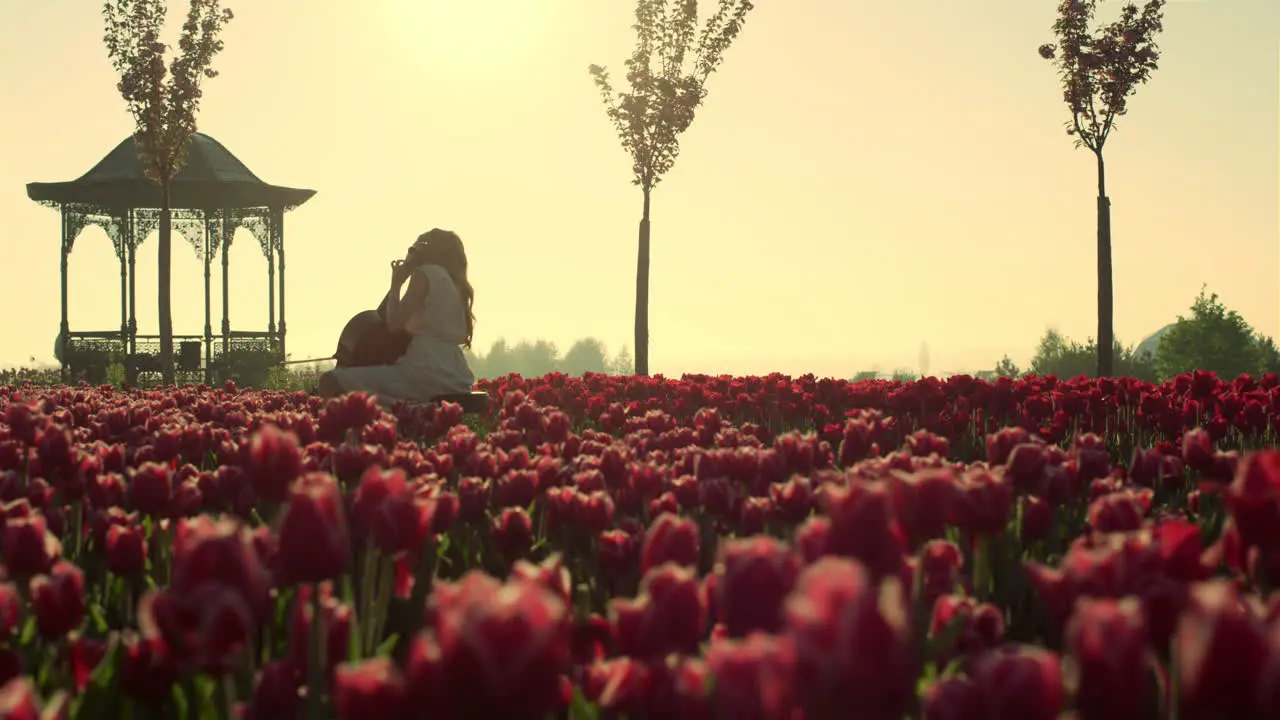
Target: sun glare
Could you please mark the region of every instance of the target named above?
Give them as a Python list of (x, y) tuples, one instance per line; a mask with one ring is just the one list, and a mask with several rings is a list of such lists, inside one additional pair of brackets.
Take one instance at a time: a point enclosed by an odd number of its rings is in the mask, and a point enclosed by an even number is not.
[(526, 0), (388, 0), (386, 17), (391, 33), (421, 57), (433, 61), (445, 59), (464, 65), (493, 67), (516, 62), (533, 46), (538, 35), (547, 28), (546, 13), (539, 10), (543, 3)]

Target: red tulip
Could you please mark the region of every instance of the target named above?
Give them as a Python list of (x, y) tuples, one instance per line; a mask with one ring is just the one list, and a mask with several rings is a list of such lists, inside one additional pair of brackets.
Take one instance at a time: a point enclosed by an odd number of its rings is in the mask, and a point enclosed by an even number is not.
[(299, 587), (294, 600), (289, 631), (289, 659), (293, 668), (304, 669), (309, 666), (311, 629), (314, 618), (311, 601), (312, 595), (318, 587), (321, 594), (321, 605), (324, 621), (324, 631), (326, 635), (325, 654), (327, 665), (331, 669), (348, 657), (352, 619), (352, 609), (333, 596), (331, 584), (327, 583), (319, 586), (304, 585)]
[(895, 470), (891, 481), (895, 517), (900, 521), (907, 536), (914, 543), (913, 547), (931, 539), (942, 537), (952, 513), (952, 507), (958, 494), (955, 475), (948, 469), (927, 469), (912, 473)]
[(574, 492), (571, 496), (571, 510), (574, 523), (584, 534), (595, 535), (606, 530), (612, 525), (616, 508), (614, 501), (608, 493), (603, 491), (596, 491), (590, 493)]
[(1029, 495), (1020, 498), (1021, 508), (1021, 520), (1020, 533), (1023, 543), (1033, 543), (1047, 539), (1052, 532), (1054, 520), (1053, 507), (1046, 501), (1034, 496)]
[(297, 436), (291, 432), (283, 431), (275, 424), (264, 424), (249, 440), (244, 467), (251, 485), (258, 498), (265, 502), (276, 504), (284, 502), (288, 498), (290, 485), (302, 473), (302, 452)]
[(114, 574), (126, 577), (135, 577), (145, 570), (147, 558), (147, 546), (144, 529), (137, 525), (111, 524), (106, 535), (106, 566)]
[(77, 633), (67, 639), (67, 661), (71, 671), (72, 679), (78, 691), (83, 691), (87, 685), (92, 674), (104, 657), (108, 649), (107, 644), (99, 640), (85, 637)]
[(5, 639), (10, 637), (18, 627), (22, 615), (23, 603), (13, 583), (0, 583), (0, 639)]
[(794, 586), (800, 571), (800, 561), (782, 542), (766, 535), (751, 538), (721, 542), (719, 561), (715, 570), (717, 616), (724, 622), (731, 637), (742, 638), (757, 630), (774, 633), (782, 627), (782, 609), (785, 599)]
[(612, 627), (607, 619), (595, 613), (588, 616), (576, 618), (574, 622), (572, 639), (573, 647), (573, 662), (578, 665), (586, 665), (603, 660), (613, 640), (613, 632)]
[(1045, 470), (1047, 465), (1046, 448), (1042, 442), (1023, 442), (1012, 447), (1004, 464), (1008, 477), (1016, 490), (1024, 493), (1033, 494), (1040, 492), (1043, 488), (1045, 480)]
[(1141, 506), (1131, 493), (1124, 491), (1106, 494), (1093, 500), (1088, 509), (1088, 517), (1090, 525), (1099, 532), (1128, 532), (1140, 529), (1145, 514)]
[(475, 524), (483, 521), (491, 498), (490, 482), (479, 477), (462, 477), (458, 484), (459, 510), (459, 517), (463, 522)]
[(972, 537), (1003, 534), (1012, 509), (1014, 490), (1012, 484), (1002, 473), (978, 468), (971, 468), (961, 476), (959, 484), (959, 496), (954, 510), (953, 524)]
[(153, 462), (148, 462), (142, 464), (131, 473), (128, 484), (129, 496), (135, 510), (144, 515), (155, 518), (167, 516), (173, 492), (173, 481), (169, 466)]
[(533, 545), (533, 533), (532, 520), (523, 508), (506, 507), (493, 521), (490, 530), (490, 536), (504, 561), (509, 564), (514, 562), (525, 555)]
[(288, 660), (276, 660), (268, 663), (263, 667), (250, 699), (245, 705), (240, 720), (274, 720), (278, 718), (297, 717), (300, 702), (298, 678), (300, 674), (297, 668)]
[(418, 554), (432, 528), (436, 502), (426, 496), (412, 492), (406, 485), (400, 485), (384, 498), (376, 509), (371, 528), (371, 535), (374, 542), (382, 552), (388, 555), (407, 553)]
[(1148, 712), (1152, 699), (1149, 684), (1152, 667), (1152, 658), (1148, 646), (1148, 632), (1140, 603), (1133, 597), (1122, 600), (1080, 598), (1064, 633), (1064, 643), (1069, 654), (1075, 676), (1075, 703), (1082, 720), (1120, 720), (1142, 716)]
[(537, 583), (516, 581), (487, 590), (476, 584), (440, 604), (435, 625), (443, 666), (447, 674), (446, 687), (452, 712), (468, 716), (540, 720), (559, 702), (559, 676), (570, 668), (570, 630), (568, 609), (561, 599)]
[(964, 580), (961, 572), (964, 564), (963, 554), (959, 547), (950, 541), (940, 540), (931, 540), (922, 547), (915, 570), (920, 577), (922, 608), (932, 608), (937, 598), (953, 592)]
[(938, 681), (929, 686), (922, 698), (923, 720), (983, 720), (987, 717), (984, 698), (980, 690), (971, 680), (961, 677), (953, 677)]
[(1059, 659), (1054, 653), (1039, 648), (1008, 645), (987, 653), (976, 659), (973, 665), (971, 676), (984, 701), (985, 712), (983, 716), (992, 720), (1056, 720), (1065, 706), (1065, 693)]
[(987, 464), (993, 467), (1006, 464), (1018, 446), (1030, 443), (1039, 444), (1033, 436), (1021, 427), (1006, 427), (986, 437)]
[(179, 677), (178, 668), (163, 641), (159, 638), (147, 639), (132, 633), (126, 633), (122, 636), (123, 650), (119, 672), (121, 690), (128, 696), (142, 703), (154, 703), (168, 698)]
[(635, 600), (616, 598), (610, 602), (610, 613), (619, 649), (624, 654), (644, 658), (662, 658), (671, 653), (696, 654), (706, 628), (706, 600), (696, 576), (691, 569), (667, 563), (649, 571), (641, 582), (640, 594)]
[(728, 640), (713, 642), (707, 654), (707, 666), (715, 680), (714, 704), (720, 717), (747, 720), (791, 720), (796, 703), (795, 690), (793, 683), (796, 661), (795, 650), (788, 639), (762, 633), (752, 633), (743, 640)]
[(858, 708), (859, 718), (899, 720), (906, 711), (914, 692), (913, 628), (909, 612), (909, 601), (898, 580), (891, 577), (875, 585), (870, 575), (857, 561), (827, 556), (806, 568), (785, 607), (786, 633), (796, 646), (799, 684), (797, 690), (809, 719), (846, 717), (850, 708)]
[(321, 473), (310, 473), (301, 477), (293, 488), (280, 516), (277, 527), (278, 544), (277, 567), (281, 581), (288, 584), (315, 583), (341, 578), (350, 565), (350, 544), (342, 502), (336, 480), (332, 476)]
[(640, 550), (640, 572), (643, 576), (653, 568), (668, 562), (688, 567), (697, 567), (700, 556), (700, 536), (697, 524), (691, 520), (672, 514), (662, 514), (654, 520), (645, 534), (643, 543)]
[(0, 688), (0, 716), (12, 720), (41, 720), (42, 716), (40, 699), (34, 683), (31, 678), (23, 676), (11, 680)]
[(1004, 639), (1005, 623), (1003, 612), (995, 606), (988, 603), (981, 603), (971, 597), (948, 594), (938, 598), (933, 606), (930, 624), (930, 635), (939, 636), (954, 623), (960, 623), (960, 630), (953, 647), (943, 649), (943, 655), (938, 664), (944, 666), (955, 656), (976, 657), (985, 651), (994, 648)]
[(525, 508), (532, 504), (538, 493), (538, 476), (533, 470), (510, 470), (498, 479), (493, 494), (493, 498), (499, 508), (515, 507)]
[(825, 553), (857, 559), (876, 581), (884, 577), (900, 575), (905, 563), (905, 540), (893, 512), (893, 504), (886, 486), (855, 482), (846, 487), (828, 487), (823, 502), (824, 511), (832, 522), (827, 535)]
[(1242, 539), (1246, 546), (1271, 548), (1280, 545), (1280, 451), (1273, 450), (1253, 453), (1245, 457), (1239, 467), (1235, 478), (1225, 493), (1226, 505), (1236, 523)]
[(1260, 673), (1268, 654), (1267, 640), (1263, 626), (1241, 603), (1237, 592), (1225, 581), (1198, 584), (1191, 590), (1191, 602), (1180, 619), (1173, 641), (1173, 651), (1177, 654), (1182, 707), (1180, 716), (1189, 720), (1215, 717), (1250, 718)]
[(535, 565), (525, 560), (518, 560), (511, 569), (510, 577), (514, 580), (528, 580), (541, 585), (558, 596), (568, 606), (572, 606), (572, 596), (573, 588), (569, 571), (564, 565), (562, 556), (556, 553), (547, 557), (542, 563)]
[(57, 640), (79, 626), (86, 615), (84, 576), (80, 569), (68, 561), (57, 561), (48, 575), (39, 575), (30, 580), (30, 597), (38, 631), (46, 640)]
[(797, 476), (785, 482), (772, 484), (769, 489), (770, 498), (778, 514), (789, 523), (799, 523), (809, 516), (813, 508), (814, 500), (811, 481), (807, 478)]
[(397, 667), (388, 658), (373, 658), (356, 663), (343, 664), (335, 670), (333, 686), (333, 703), (336, 716), (342, 720), (363, 720), (367, 718), (399, 718), (405, 714), (407, 691), (405, 680)]
[(229, 519), (215, 521), (205, 515), (189, 521), (180, 521), (175, 532), (173, 574), (170, 586), (162, 591), (151, 591), (142, 597), (138, 610), (140, 627), (149, 642), (161, 637), (185, 665), (215, 675), (226, 672), (235, 664), (265, 617), (268, 607), (268, 578), (250, 533), (244, 527)]
[(5, 523), (0, 539), (0, 552), (3, 556), (4, 563), (10, 575), (20, 579), (47, 572), (61, 554), (61, 544), (53, 534), (48, 531), (45, 518), (40, 515), (32, 515), (27, 517), (9, 518)]

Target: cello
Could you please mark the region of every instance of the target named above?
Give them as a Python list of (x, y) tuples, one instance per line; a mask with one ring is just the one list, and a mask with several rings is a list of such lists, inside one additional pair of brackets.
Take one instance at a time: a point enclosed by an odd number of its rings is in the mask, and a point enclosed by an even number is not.
[(386, 324), (389, 295), (383, 299), (376, 310), (366, 310), (358, 313), (348, 321), (340, 335), (337, 348), (333, 357), (338, 367), (355, 367), (393, 364), (405, 354), (412, 338), (406, 330), (390, 330)]
[(391, 365), (401, 358), (407, 350), (411, 340), (410, 334), (404, 330), (389, 330), (386, 325), (389, 297), (389, 293), (376, 309), (360, 311), (348, 321), (341, 332), (335, 353), (331, 357), (283, 361), (283, 365), (320, 362), (334, 360), (337, 367), (353, 367)]

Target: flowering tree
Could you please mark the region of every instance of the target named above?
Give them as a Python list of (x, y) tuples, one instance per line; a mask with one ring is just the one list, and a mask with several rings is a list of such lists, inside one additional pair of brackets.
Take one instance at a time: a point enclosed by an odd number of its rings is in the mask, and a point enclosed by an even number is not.
[(1089, 27), (1094, 17), (1096, 0), (1061, 0), (1054, 29), (1058, 43), (1041, 45), (1039, 55), (1057, 65), (1071, 117), (1066, 124), (1067, 133), (1075, 138), (1077, 147), (1085, 147), (1095, 155), (1097, 167), (1098, 349), (1098, 377), (1112, 376), (1113, 358), (1108, 349), (1114, 346), (1110, 220), (1110, 202), (1106, 194), (1103, 148), (1110, 134), (1116, 127), (1116, 118), (1126, 114), (1128, 98), (1151, 77), (1160, 56), (1154, 39), (1161, 30), (1165, 0), (1148, 0), (1141, 9), (1131, 0), (1125, 4), (1118, 19), (1091, 32)]
[(648, 298), (650, 242), (650, 192), (673, 165), (679, 153), (679, 137), (692, 123), (696, 110), (706, 95), (705, 83), (721, 62), (724, 53), (739, 33), (753, 4), (750, 0), (718, 0), (718, 8), (698, 31), (698, 0), (636, 0), (636, 46), (626, 63), (629, 92), (615, 92), (606, 68), (595, 64), (589, 67), (624, 148), (633, 160), (634, 183), (643, 189), (643, 210), (639, 230), (635, 325), (635, 373), (641, 375), (648, 374)]
[(165, 384), (174, 383), (173, 344), (170, 289), (171, 283), (171, 235), (170, 180), (183, 167), (188, 139), (196, 130), (196, 118), (202, 93), (200, 80), (218, 75), (211, 67), (212, 58), (224, 47), (218, 37), (224, 25), (233, 18), (231, 10), (219, 7), (219, 0), (192, 0), (179, 39), (179, 54), (174, 55), (166, 69), (164, 57), (168, 47), (158, 39), (166, 16), (166, 0), (104, 0), (105, 43), (112, 65), (121, 78), (117, 86), (136, 122), (134, 137), (146, 175), (162, 188), (158, 251), (158, 310), (160, 330), (160, 360)]

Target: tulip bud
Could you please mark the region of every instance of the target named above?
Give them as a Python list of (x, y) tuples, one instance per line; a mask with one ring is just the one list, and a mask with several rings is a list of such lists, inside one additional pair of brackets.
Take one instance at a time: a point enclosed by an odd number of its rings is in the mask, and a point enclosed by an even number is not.
[(280, 517), (277, 529), (278, 545), (277, 565), (282, 581), (289, 584), (314, 583), (339, 579), (348, 569), (350, 562), (350, 546), (345, 516), (336, 480), (332, 476), (321, 473), (311, 473), (303, 476), (293, 488)]

